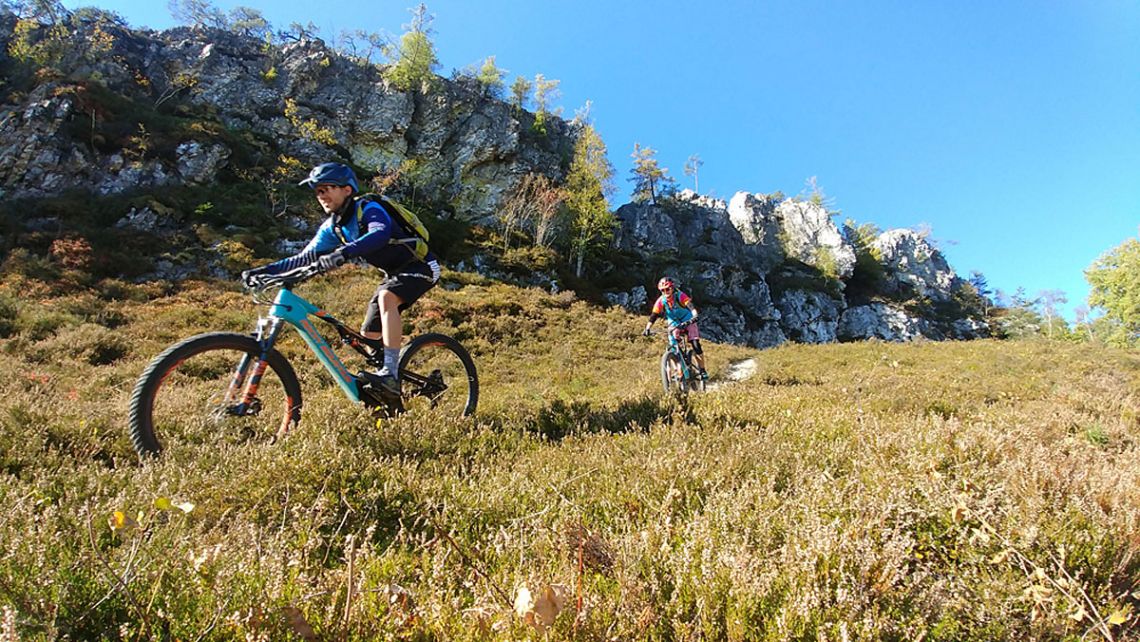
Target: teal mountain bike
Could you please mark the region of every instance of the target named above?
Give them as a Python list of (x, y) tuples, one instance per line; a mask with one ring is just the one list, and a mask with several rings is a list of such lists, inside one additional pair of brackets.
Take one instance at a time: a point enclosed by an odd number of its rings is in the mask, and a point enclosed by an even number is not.
[(661, 375), (664, 392), (668, 395), (685, 395), (688, 391), (701, 392), (705, 391), (705, 383), (693, 361), (693, 348), (684, 329), (687, 323), (669, 328), (666, 332), (668, 344), (661, 358)]
[[(383, 366), (383, 346), (379, 340), (370, 340), (293, 292), (293, 287), (322, 272), (317, 266), (309, 266), (278, 275), (259, 277), (259, 286), (253, 289), (254, 302), (270, 305), (266, 316), (259, 319), (255, 334), (212, 332), (191, 337), (169, 347), (150, 363), (138, 380), (131, 399), (129, 417), (130, 438), (139, 456), (153, 456), (176, 444), (236, 443), (278, 439), (300, 423), (302, 406), (301, 384), (291, 364), (274, 346), (286, 325), (292, 326), (348, 398), (369, 408), (377, 416), (391, 416), (406, 412), (468, 416), (475, 412), (478, 399), (478, 383), (475, 365), (466, 349), (452, 337), (435, 333), (418, 336), (404, 344), (399, 361), (401, 393), (398, 397), (371, 383), (366, 371), (353, 375), (313, 324), (313, 318), (331, 325), (341, 342), (360, 354), (371, 369)], [(271, 302), (263, 297), (274, 288), (278, 290)]]

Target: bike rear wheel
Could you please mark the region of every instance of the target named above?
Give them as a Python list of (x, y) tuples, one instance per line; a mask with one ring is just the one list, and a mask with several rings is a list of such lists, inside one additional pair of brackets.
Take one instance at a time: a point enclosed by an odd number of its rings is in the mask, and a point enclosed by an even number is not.
[(475, 364), (466, 349), (455, 339), (446, 335), (432, 333), (419, 336), (409, 342), (402, 352), (399, 364), (403, 409), (417, 414), (432, 413), (455, 417), (472, 415), (476, 410), (479, 390)]
[[(302, 402), (300, 385), (294, 370), (285, 357), (275, 350), (270, 350), (265, 361), (259, 364), (261, 349), (259, 342), (250, 336), (234, 333), (208, 333), (189, 338), (170, 347), (151, 362), (138, 380), (131, 400), (129, 426), (131, 440), (139, 456), (154, 456), (171, 447), (211, 447), (255, 441), (270, 441), (296, 425), (300, 420)], [(246, 366), (243, 372), (239, 367), (243, 362)]]
[(686, 381), (684, 380), (682, 363), (679, 355), (672, 350), (668, 350), (662, 355), (661, 366), (661, 374), (664, 391), (667, 395), (670, 394), (685, 395), (687, 391)]

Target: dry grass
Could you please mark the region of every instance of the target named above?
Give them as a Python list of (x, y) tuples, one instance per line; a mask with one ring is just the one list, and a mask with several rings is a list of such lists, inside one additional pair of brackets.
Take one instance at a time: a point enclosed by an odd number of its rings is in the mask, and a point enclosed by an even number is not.
[[(257, 311), (230, 285), (191, 283), (174, 293), (115, 283), (116, 297), (87, 295), (26, 299), (0, 354), (0, 473), (0, 606), (12, 609), (0, 631), (26, 639), (581, 639), (585, 640), (1122, 639), (1135, 638), (1140, 507), (1140, 356), (1093, 347), (1041, 342), (996, 342), (790, 346), (764, 351), (709, 345), (714, 377), (738, 359), (756, 358), (756, 375), (681, 405), (658, 396), (658, 343), (636, 336), (642, 319), (548, 294), (452, 275), (409, 315), (409, 330), (452, 332), (473, 350), (484, 394), (474, 421), (396, 419), (378, 427), (345, 399), (295, 337), (283, 344), (302, 379), (307, 404), (301, 428), (282, 443), (168, 453), (159, 461), (140, 465), (125, 435), (125, 407), (131, 388), (148, 359), (174, 340), (203, 330), (247, 330)], [(349, 270), (300, 292), (343, 318), (355, 320), (372, 284)], [(522, 584), (534, 595), (567, 597), (544, 634), (528, 625), (513, 603)], [(58, 317), (36, 326), (31, 309)]]

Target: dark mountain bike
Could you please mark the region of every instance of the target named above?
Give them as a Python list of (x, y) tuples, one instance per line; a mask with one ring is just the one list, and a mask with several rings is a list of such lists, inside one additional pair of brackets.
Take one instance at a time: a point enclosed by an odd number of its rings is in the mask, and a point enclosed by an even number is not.
[[(401, 395), (397, 396), (371, 384), (364, 372), (354, 377), (311, 321), (313, 317), (332, 326), (343, 344), (355, 349), (372, 369), (383, 366), (383, 342), (368, 339), (293, 292), (293, 287), (322, 272), (317, 266), (307, 266), (284, 274), (260, 277), (260, 286), (252, 291), (255, 302), (269, 305), (268, 314), (258, 320), (256, 332), (251, 335), (223, 332), (203, 333), (172, 345), (152, 361), (140, 376), (132, 396), (129, 415), (129, 435), (139, 456), (156, 455), (174, 443), (203, 444), (280, 438), (300, 422), (302, 405), (301, 385), (291, 364), (274, 346), (286, 324), (295, 327), (308, 347), (351, 401), (364, 404), (378, 416), (391, 416), (406, 412), (441, 413), (456, 417), (474, 414), (478, 399), (478, 383), (475, 365), (466, 349), (453, 338), (442, 334), (423, 334), (406, 343), (399, 360)], [(272, 288), (278, 289), (272, 301), (262, 298)]]
[(693, 361), (693, 348), (685, 329), (687, 323), (667, 329), (666, 334), (668, 343), (661, 359), (661, 374), (663, 387), (666, 394), (685, 395), (690, 391), (701, 392), (705, 391), (705, 382)]

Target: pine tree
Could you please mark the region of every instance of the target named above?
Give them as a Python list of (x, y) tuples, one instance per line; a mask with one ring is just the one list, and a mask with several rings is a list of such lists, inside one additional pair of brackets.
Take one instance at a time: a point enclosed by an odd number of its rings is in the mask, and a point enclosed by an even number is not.
[(502, 95), (505, 85), (502, 78), (504, 72), (496, 66), (494, 55), (487, 57), (480, 69), (477, 78), (489, 96), (498, 97)]
[(988, 281), (983, 273), (977, 270), (973, 270), (970, 274), (969, 283), (974, 289), (980, 300), (982, 307), (982, 313), (988, 315), (990, 307), (993, 305), (992, 300), (994, 293), (988, 285)]
[(655, 157), (657, 151), (647, 147), (642, 147), (637, 142), (631, 155), (634, 161), (634, 167), (630, 170), (633, 175), (629, 180), (635, 184), (632, 196), (634, 202), (657, 204), (657, 196), (662, 192), (661, 187), (665, 184), (671, 182), (667, 175), (668, 169), (660, 167)]
[(530, 94), (532, 90), (532, 83), (527, 79), (521, 76), (517, 76), (510, 88), (511, 94), (510, 104), (517, 110), (525, 109), (530, 98)]
[(582, 277), (587, 257), (605, 249), (613, 236), (616, 220), (609, 208), (607, 199), (614, 189), (612, 182), (613, 168), (607, 157), (606, 146), (592, 125), (587, 124), (582, 127), (575, 145), (574, 156), (566, 182), (567, 204), (571, 214), (571, 256), (577, 276)]
[(260, 40), (265, 40), (273, 34), (270, 24), (259, 10), (244, 6), (238, 6), (231, 10), (228, 25), (229, 30), (242, 35), (256, 38)]

